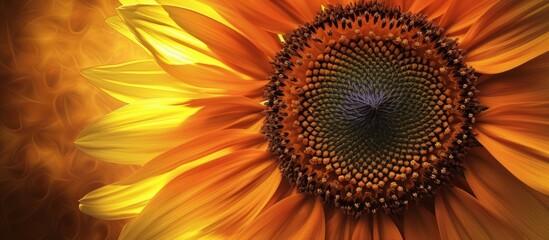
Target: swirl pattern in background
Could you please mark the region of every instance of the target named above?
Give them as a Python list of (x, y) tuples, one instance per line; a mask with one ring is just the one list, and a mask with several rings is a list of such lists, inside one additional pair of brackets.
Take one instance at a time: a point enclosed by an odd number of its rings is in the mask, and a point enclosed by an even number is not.
[(31, 0), (9, 1), (0, 0), (0, 79), (2, 86), (0, 90), (1, 105), (0, 126), (0, 239), (116, 239), (125, 221), (103, 221), (81, 213), (78, 208), (78, 200), (92, 190), (120, 179), (134, 171), (135, 167), (111, 164), (97, 161), (78, 151), (73, 144), (74, 139), (81, 130), (92, 121), (123, 105), (96, 88), (80, 76), (79, 69), (107, 63), (117, 63), (138, 58), (147, 54), (133, 43), (117, 33), (105, 24), (104, 19), (115, 14), (115, 8), (120, 4), (114, 0), (95, 0), (89, 1), (67, 0)]

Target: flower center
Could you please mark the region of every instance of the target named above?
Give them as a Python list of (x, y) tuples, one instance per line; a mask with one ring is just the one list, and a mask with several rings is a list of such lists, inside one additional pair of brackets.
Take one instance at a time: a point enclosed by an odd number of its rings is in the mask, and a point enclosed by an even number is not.
[(457, 42), (443, 36), (443, 30), (427, 20), (425, 16), (411, 14), (377, 3), (370, 2), (327, 8), (316, 16), (312, 23), (306, 23), (285, 37), (285, 45), (273, 61), (273, 74), (265, 91), (267, 100), (267, 118), (263, 130), (270, 142), (270, 149), (278, 159), (282, 174), (301, 191), (314, 195), (356, 217), (365, 212), (399, 212), (409, 204), (432, 196), (439, 187), (450, 183), (449, 179), (461, 169), (460, 162), (473, 138), (471, 131), (475, 114), (480, 110), (476, 95), (474, 70), (463, 63), (463, 50), (457, 48)]

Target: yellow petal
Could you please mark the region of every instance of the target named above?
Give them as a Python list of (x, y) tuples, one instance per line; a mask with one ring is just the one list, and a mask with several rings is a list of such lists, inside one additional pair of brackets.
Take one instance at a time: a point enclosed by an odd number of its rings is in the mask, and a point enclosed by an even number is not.
[(445, 189), (436, 197), (435, 204), (435, 210), (440, 233), (442, 239), (522, 239), (522, 236), (509, 224), (485, 208), (474, 198), (463, 190), (455, 187), (451, 189)]
[(116, 184), (104, 186), (89, 193), (80, 200), (79, 208), (82, 212), (100, 219), (111, 220), (122, 219), (134, 217), (139, 214), (153, 196), (157, 194), (157, 192), (169, 182), (168, 173), (162, 175), (156, 176), (131, 185), (118, 185)]
[(135, 217), (142, 211), (153, 197), (169, 182), (182, 173), (188, 170), (210, 161), (229, 154), (229, 150), (221, 150), (210, 154), (199, 159), (195, 158), (167, 172), (153, 176), (140, 174), (139, 170), (128, 178), (117, 183), (105, 186), (95, 190), (89, 193), (80, 200), (79, 208), (83, 212), (97, 218), (109, 220), (115, 220)]
[[(114, 184), (103, 187), (92, 192), (87, 195), (81, 200), (80, 209), (84, 212), (95, 217), (106, 219), (119, 219), (133, 217), (142, 211), (152, 197), (167, 183), (187, 170), (227, 155), (231, 152), (258, 147), (264, 140), (264, 136), (259, 133), (236, 129), (229, 129), (225, 130), (217, 131), (193, 139), (159, 156), (148, 162), (128, 177)], [(216, 138), (216, 142), (211, 140)]]
[(275, 53), (279, 51), (281, 47), (275, 34), (268, 33), (259, 28), (257, 22), (253, 22), (245, 21), (239, 13), (229, 6), (223, 1), (203, 1), (205, 2), (193, 1), (165, 0), (156, 1), (166, 6), (175, 6), (181, 8), (188, 9), (206, 16), (231, 28), (245, 36), (246, 38), (251, 39), (254, 44), (264, 52), (271, 57), (275, 55)]
[(281, 201), (263, 213), (232, 239), (309, 239), (313, 240), (325, 238), (325, 218), (322, 204), (319, 199), (301, 194), (296, 194)]
[[(202, 14), (228, 26), (237, 31), (250, 40), (267, 55), (274, 58), (275, 53), (281, 49), (281, 46), (276, 34), (270, 33), (261, 28), (260, 24), (256, 21), (251, 22), (244, 19), (239, 10), (232, 7), (230, 2), (220, 1), (212, 0), (214, 1), (206, 1), (203, 3), (196, 1), (159, 0), (160, 3), (179, 7), (189, 9)], [(260, 13), (262, 11), (256, 11), (256, 13)]]
[(261, 150), (245, 150), (236, 152), (186, 171), (163, 188), (158, 194), (137, 217), (124, 228), (121, 234), (120, 239), (182, 239), (206, 237), (227, 237), (237, 232), (245, 225), (253, 220), (276, 190), (281, 179), (276, 162), (268, 152)]
[(497, 160), (515, 176), (531, 187), (549, 196), (549, 148), (547, 147), (549, 143), (549, 117), (547, 114), (549, 111), (549, 101), (547, 102), (509, 104), (491, 108), (479, 115), (479, 122), (476, 127), (477, 139)]
[(130, 30), (124, 22), (119, 16), (112, 16), (105, 19), (106, 23), (112, 28), (124, 36), (140, 46), (146, 51), (150, 54), (150, 53), (140, 42), (136, 37)]
[(123, 6), (117, 9), (119, 14), (132, 32), (147, 49), (160, 61), (170, 65), (185, 64), (197, 62), (206, 63), (221, 66), (223, 66), (212, 54), (204, 43), (184, 31), (171, 19), (162, 6), (156, 5), (130, 5), (128, 6)]
[(200, 90), (189, 86), (167, 74), (163, 69), (161, 69), (155, 61), (151, 59), (145, 60), (138, 60), (120, 64), (103, 66), (86, 69), (82, 71), (82, 75), (92, 83), (112, 96), (124, 102), (129, 103), (144, 99), (157, 98), (177, 98), (186, 99), (202, 97), (206, 97), (207, 95), (196, 93)]
[(538, 192), (533, 190), (516, 178), (493, 158), (485, 149), (475, 149), (470, 154), (469, 161), (466, 161), (466, 168), (465, 175), (469, 184), (482, 205), (488, 209), (492, 210), (495, 214), (507, 220), (523, 234), (528, 239), (542, 239), (549, 235), (549, 228), (546, 227), (549, 220), (549, 196), (544, 196)]
[(410, 240), (416, 240), (431, 239), (433, 240), (440, 239), (438, 228), (435, 215), (427, 210), (426, 208), (419, 206), (412, 206), (406, 210), (404, 217), (404, 229), (405, 239)]
[(199, 13), (234, 29), (234, 27), (228, 22), (213, 8), (211, 4), (205, 3), (198, 1), (190, 1), (170, 0), (157, 0), (157, 2), (165, 6), (172, 6), (187, 9)]
[(151, 5), (158, 4), (157, 1), (153, 0), (119, 0), (120, 3), (124, 5), (129, 5), (144, 4)]
[(181, 99), (150, 99), (132, 103), (113, 112), (93, 122), (80, 133), (75, 142), (76, 146), (84, 152), (98, 159), (110, 162), (126, 164), (143, 164), (153, 158), (173, 147), (181, 143), (181, 139), (177, 137), (176, 133), (180, 126), (187, 118), (195, 113), (198, 109), (183, 105)]
[(234, 151), (248, 149), (257, 149), (264, 141), (264, 136), (258, 132), (253, 132), (240, 129), (227, 129), (223, 130), (214, 131), (195, 137), (190, 136), (190, 140), (172, 149), (148, 162), (139, 169), (133, 174), (121, 181), (125, 184), (131, 184), (142, 180), (146, 178), (164, 174), (178, 168), (180, 166), (194, 162), (198, 159), (203, 159), (199, 162), (203, 162), (208, 159), (212, 160), (212, 155), (218, 154), (225, 151)]
[(257, 79), (262, 79), (269, 75), (271, 68), (268, 57), (248, 39), (233, 29), (226, 25), (204, 15), (187, 9), (169, 6), (164, 6), (164, 9), (168, 12), (170, 16), (180, 27), (193, 36), (205, 43), (210, 50), (222, 61), (228, 66), (242, 73)]
[(548, 51), (549, 51), (549, 21), (546, 20), (549, 13), (549, 5), (547, 1), (543, 0), (518, 1), (514, 0), (501, 0), (493, 6), (476, 21), (471, 27), (460, 44), (460, 47), (466, 49), (468, 52), (466, 57), (467, 63), (474, 67), (477, 72), (491, 74), (500, 73), (509, 70), (522, 64)]

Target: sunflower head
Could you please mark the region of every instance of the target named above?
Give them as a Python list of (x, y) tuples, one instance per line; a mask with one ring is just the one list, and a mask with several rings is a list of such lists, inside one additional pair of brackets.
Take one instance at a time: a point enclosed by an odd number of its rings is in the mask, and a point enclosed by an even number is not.
[(94, 191), (83, 198), (80, 207), (85, 212), (101, 218), (116, 219), (135, 217), (123, 230), (121, 239), (225, 238), (242, 239), (450, 239), (458, 238), (497, 239), (538, 239), (549, 234), (545, 224), (549, 215), (547, 174), (549, 170), (547, 144), (548, 122), (547, 81), (538, 81), (547, 76), (549, 28), (549, 4), (544, 0), (360, 1), (339, 0), (281, 1), (216, 1), (126, 0), (131, 3), (120, 8), (116, 26), (126, 26), (125, 34), (137, 40), (151, 55), (150, 59), (91, 69), (83, 73), (107, 92), (130, 104), (99, 120), (83, 131), (77, 142), (82, 150), (107, 161), (142, 165), (125, 180)]
[(459, 171), (461, 161), (470, 142), (472, 125), (479, 110), (474, 70), (463, 63), (464, 51), (457, 47), (457, 41), (443, 35), (443, 30), (421, 15), (405, 13), (377, 2), (360, 2), (352, 5), (329, 7), (318, 14), (311, 23), (306, 23), (285, 37), (284, 48), (276, 55), (270, 82), (265, 91), (267, 100), (268, 114), (263, 131), (270, 140), (270, 149), (277, 157), (284, 176), (297, 186), (300, 191), (316, 195), (325, 201), (355, 215), (382, 210), (386, 212), (399, 212), (410, 203), (432, 196), (433, 192)]

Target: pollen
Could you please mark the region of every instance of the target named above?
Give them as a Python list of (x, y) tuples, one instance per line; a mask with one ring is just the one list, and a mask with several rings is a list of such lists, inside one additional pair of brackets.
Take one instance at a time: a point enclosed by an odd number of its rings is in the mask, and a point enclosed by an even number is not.
[(316, 16), (311, 23), (306, 23), (285, 37), (284, 48), (275, 56), (270, 82), (265, 90), (267, 117), (262, 130), (269, 140), (269, 148), (277, 158), (283, 175), (300, 191), (320, 198), (326, 203), (354, 216), (375, 212), (399, 213), (409, 205), (431, 197), (443, 186), (451, 183), (450, 179), (461, 170), (461, 160), (471, 144), (472, 121), (479, 110), (474, 70), (462, 62), (464, 51), (456, 47), (458, 42), (443, 35), (443, 30), (422, 16), (403, 12), (376, 2), (362, 2), (344, 6), (328, 6)]

